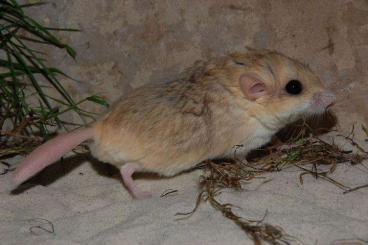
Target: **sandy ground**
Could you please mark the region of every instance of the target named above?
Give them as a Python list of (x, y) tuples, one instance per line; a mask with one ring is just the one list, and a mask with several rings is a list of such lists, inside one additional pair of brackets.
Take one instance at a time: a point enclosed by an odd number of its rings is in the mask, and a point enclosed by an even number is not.
[[(226, 1), (201, 0), (195, 1), (121, 1), (99, 0), (82, 1), (50, 0), (48, 5), (30, 10), (31, 14), (48, 26), (79, 28), (81, 32), (59, 34), (78, 51), (77, 63), (59, 50), (53, 49), (47, 51), (54, 65), (82, 82), (63, 81), (76, 100), (95, 94), (102, 95), (112, 102), (122, 95), (143, 84), (175, 78), (177, 74), (196, 60), (235, 51), (243, 51), (245, 46), (274, 49), (307, 63), (338, 96), (337, 114), (348, 130), (355, 121), (368, 122), (367, 104), (368, 24), (368, 2), (362, 0), (348, 1), (344, 0), (332, 1), (274, 1), (262, 0), (240, 1), (236, 0)], [(198, 179), (201, 173), (196, 171), (169, 179), (138, 179), (139, 185), (155, 194), (153, 198), (139, 201), (132, 199), (119, 180), (97, 164), (79, 160), (74, 162), (69, 160), (50, 168), (32, 182), (38, 183), (15, 195), (6, 192), (9, 175), (0, 175), (0, 244), (235, 244), (253, 244), (235, 224), (224, 218), (208, 204), (202, 204), (195, 214), (188, 219), (178, 221), (175, 213), (192, 210), (198, 193)], [(263, 180), (255, 181), (245, 187), (243, 192), (227, 191), (220, 196), (221, 202), (230, 202), (239, 207), (236, 211), (239, 215), (251, 219), (261, 219), (268, 210), (265, 222), (279, 226), (305, 244), (325, 245), (340, 239), (359, 239), (368, 240), (368, 188), (345, 194), (331, 183), (305, 175), (303, 186), (299, 181), (299, 171), (292, 169), (267, 175), (272, 181), (258, 187)], [(332, 176), (348, 186), (354, 187), (368, 183), (367, 168), (341, 165)], [(168, 189), (177, 189), (177, 195), (159, 196)], [(95, 104), (87, 104), (88, 110), (99, 110)], [(69, 115), (66, 120), (77, 119)]]
[[(202, 170), (198, 170), (168, 179), (152, 179), (141, 178), (137, 180), (141, 187), (154, 193), (154, 197), (146, 200), (133, 200), (117, 178), (116, 172), (95, 163), (84, 162), (77, 159), (77, 161), (65, 161), (46, 170), (32, 182), (47, 184), (46, 186), (29, 184), (26, 189), (17, 194), (10, 195), (2, 188), (0, 196), (0, 244), (175, 244), (252, 244), (251, 240), (235, 225), (224, 217), (207, 203), (203, 203), (194, 215), (187, 219), (177, 220), (176, 212), (188, 212), (193, 208), (198, 192), (198, 180)], [(272, 181), (260, 185), (265, 179), (255, 180), (244, 186), (245, 190), (241, 192), (226, 189), (219, 197), (220, 202), (229, 202), (239, 207), (234, 210), (237, 214), (250, 219), (261, 219), (267, 211), (265, 222), (282, 227), (286, 233), (298, 239), (301, 244), (331, 244), (334, 240), (349, 239), (359, 239), (368, 240), (368, 188), (345, 194), (340, 189), (328, 182), (306, 175), (302, 186), (299, 181), (299, 169), (288, 169), (281, 172), (264, 175)], [(352, 166), (344, 164), (337, 168), (333, 178), (348, 186), (354, 187), (367, 183), (367, 170), (365, 166)], [(0, 176), (0, 186), (4, 188), (10, 174)], [(175, 194), (159, 197), (168, 189), (179, 190)], [(299, 244), (295, 240), (290, 244)]]

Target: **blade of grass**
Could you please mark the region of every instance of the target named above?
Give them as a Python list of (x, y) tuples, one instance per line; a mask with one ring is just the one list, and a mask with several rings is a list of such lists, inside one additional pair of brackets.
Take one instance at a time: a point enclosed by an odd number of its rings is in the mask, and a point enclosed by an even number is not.
[[(57, 102), (60, 104), (61, 104), (65, 106), (70, 106), (70, 105), (66, 103), (59, 99), (46, 95), (48, 98)], [(93, 115), (93, 114), (95, 115), (99, 114), (97, 113), (89, 112), (84, 110), (80, 108), (79, 110), (82, 112), (83, 112)], [(88, 100), (87, 98), (81, 100), (77, 102), (76, 101), (76, 105), (78, 105)]]
[[(74, 59), (75, 59), (76, 54), (75, 50), (68, 45), (61, 42), (44, 27), (36, 21), (30, 18), (19, 11), (10, 11), (7, 13), (18, 19), (13, 19), (8, 16), (3, 15), (2, 18), (7, 21), (17, 26), (47, 42), (55, 46), (66, 50), (69, 55)], [(76, 29), (72, 29), (73, 31), (77, 31)], [(68, 29), (64, 29), (65, 32)]]
[[(19, 52), (26, 57), (29, 62), (33, 65), (33, 68), (44, 76), (59, 92), (72, 106), (74, 102), (62, 86), (55, 78), (54, 74), (45, 66), (43, 64), (42, 60), (41, 60), (34, 55), (31, 50), (27, 49), (27, 47), (24, 48), (27, 50), (30, 55), (26, 54), (23, 50), (19, 48), (15, 45), (12, 46)], [(38, 66), (41, 65), (41, 67)]]
[[(29, 70), (33, 73), (37, 73), (48, 72), (57, 74), (62, 75), (66, 77), (75, 81), (77, 81), (77, 80), (69, 76), (60, 70), (54, 67), (48, 67), (47, 71), (41, 67), (37, 67), (31, 66), (28, 65)], [(24, 71), (23, 70), (23, 66), (21, 64), (13, 62), (12, 65), (14, 68), (16, 70), (20, 72)], [(0, 67), (10, 68), (9, 67), (10, 65), (8, 61), (0, 58)], [(28, 56), (29, 58), (29, 55)]]
[(0, 48), (4, 47), (10, 40), (19, 29), (20, 28), (16, 28), (16, 29), (9, 32), (4, 35), (2, 35), (0, 40), (1, 40), (0, 44)]
[[(29, 50), (30, 50), (34, 53), (41, 55), (46, 55), (46, 53), (42, 51), (37, 50), (29, 48)], [(15, 45), (19, 48), (25, 49), (26, 48), (20, 45), (16, 44), (13, 42), (14, 44)], [(46, 60), (44, 59), (40, 59), (44, 61)]]
[(12, 49), (12, 54), (20, 65), (22, 65), (24, 70), (29, 78), (32, 84), (38, 93), (40, 97), (47, 107), (50, 109), (52, 108), (44, 93), (42, 89), (39, 85), (33, 74), (29, 68), (26, 62), (21, 55), (13, 50)]
[(20, 9), (21, 8), (25, 8), (37, 6), (48, 4), (49, 3), (45, 2), (39, 1), (41, 2), (30, 3), (26, 4), (22, 4), (18, 5)]
[(96, 95), (92, 95), (94, 96), (87, 97), (86, 100), (91, 101), (98, 104), (102, 105), (106, 107), (109, 107), (109, 105), (107, 101), (101, 97)]
[[(5, 80), (4, 79), (11, 77), (14, 75), (15, 76), (21, 76), (25, 74), (24, 72), (18, 71), (13, 71), (15, 72), (11, 72), (1, 73), (0, 76), (0, 80), (3, 79), (5, 83)], [(19, 84), (23, 84), (21, 83), (16, 83)]]
[[(78, 112), (79, 108), (75, 106), (75, 102), (74, 101), (69, 95), (65, 89), (55, 77), (53, 73), (51, 73), (48, 69), (43, 63), (43, 62), (38, 59), (32, 52), (25, 47), (32, 58), (28, 58), (29, 62), (31, 62), (33, 66), (38, 67), (43, 67), (40, 70), (42, 74), (55, 88), (68, 102), (74, 109), (74, 111)], [(85, 119), (81, 116), (80, 117), (84, 123), (86, 123)], [(18, 41), (24, 46), (24, 43), (21, 42), (23, 41), (17, 40)], [(21, 53), (25, 53), (23, 51), (18, 49)]]
[(30, 18), (26, 16), (24, 16), (25, 20), (27, 20), (31, 27), (32, 25), (40, 31), (39, 33), (36, 33), (37, 35), (46, 41), (49, 41), (56, 46), (60, 48), (65, 48), (68, 54), (74, 59), (75, 59), (76, 54), (75, 50), (68, 45), (61, 42), (44, 27), (37, 22)]
[(19, 97), (19, 90), (20, 88), (15, 84), (19, 82), (18, 77), (14, 74), (15, 72), (13, 66), (11, 65), (12, 63), (12, 58), (9, 52), (6, 53), (8, 61), (10, 65), (10, 73), (12, 74), (11, 77), (13, 82), (11, 88), (12, 91), (13, 105), (15, 105), (15, 108), (14, 108), (16, 116), (15, 117), (15, 123), (16, 125), (18, 121), (21, 121), (22, 116), (20, 112), (21, 105), (20, 104), (21, 101)]
[(32, 42), (43, 44), (51, 45), (53, 45), (45, 41), (36, 39), (34, 38), (27, 37), (22, 35), (18, 35), (18, 39), (19, 37), (20, 39)]
[(1, 24), (0, 27), (1, 25), (0, 29), (0, 33), (1, 32), (7, 31), (8, 33), (8, 29), (17, 28), (17, 26), (13, 24)]
[(57, 28), (49, 27), (45, 27), (46, 30), (56, 31), (60, 31), (75, 32), (80, 32), (80, 31), (79, 29), (69, 28)]

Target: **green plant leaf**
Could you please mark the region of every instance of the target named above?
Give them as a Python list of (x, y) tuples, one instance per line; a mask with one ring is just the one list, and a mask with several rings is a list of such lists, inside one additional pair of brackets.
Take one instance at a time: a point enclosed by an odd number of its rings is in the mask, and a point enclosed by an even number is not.
[(95, 95), (85, 98), (89, 101), (91, 101), (98, 104), (102, 105), (106, 107), (109, 107), (109, 103), (106, 100), (99, 96)]
[(69, 28), (58, 28), (48, 27), (44, 27), (48, 30), (55, 31), (60, 31), (75, 32), (80, 32), (80, 31), (79, 29)]
[(32, 3), (26, 4), (22, 4), (18, 6), (21, 8), (26, 8), (30, 7), (44, 5), (49, 3), (41, 1), (39, 2)]
[(72, 48), (70, 46), (66, 46), (64, 47), (69, 55), (74, 59), (76, 58), (76, 51)]

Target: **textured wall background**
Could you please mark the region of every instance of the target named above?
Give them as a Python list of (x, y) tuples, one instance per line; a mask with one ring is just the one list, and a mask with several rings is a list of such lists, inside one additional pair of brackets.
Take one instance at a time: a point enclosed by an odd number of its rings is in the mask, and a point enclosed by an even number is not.
[(120, 96), (145, 83), (174, 78), (180, 71), (189, 66), (196, 60), (233, 51), (241, 51), (247, 46), (275, 49), (309, 64), (332, 90), (337, 93), (339, 100), (335, 110), (342, 124), (358, 121), (368, 122), (368, 68), (368, 2), (363, 0), (350, 1), (346, 0), (275, 1), (267, 0), (235, 0), (223, 1), (215, 0), (159, 1), (143, 0), (50, 0), (51, 4), (32, 10), (32, 14), (51, 26), (80, 28), (83, 32), (61, 34), (66, 41), (76, 48), (78, 55), (76, 62), (69, 58), (63, 52), (49, 51), (54, 64), (62, 68), (69, 74), (83, 82), (79, 83), (68, 82), (68, 87), (77, 98), (93, 93), (97, 93), (105, 97), (110, 101), (114, 101)]

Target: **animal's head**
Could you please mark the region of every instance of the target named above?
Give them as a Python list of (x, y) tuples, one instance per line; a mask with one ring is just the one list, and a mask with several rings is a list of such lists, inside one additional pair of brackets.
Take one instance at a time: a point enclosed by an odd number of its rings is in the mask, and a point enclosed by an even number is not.
[(236, 80), (240, 97), (245, 100), (250, 114), (267, 123), (274, 127), (281, 127), (303, 117), (322, 113), (335, 103), (335, 96), (324, 87), (318, 77), (305, 65), (297, 61), (276, 52), (251, 50), (244, 54), (234, 54), (230, 55), (231, 59), (234, 64), (233, 67), (238, 66)]

